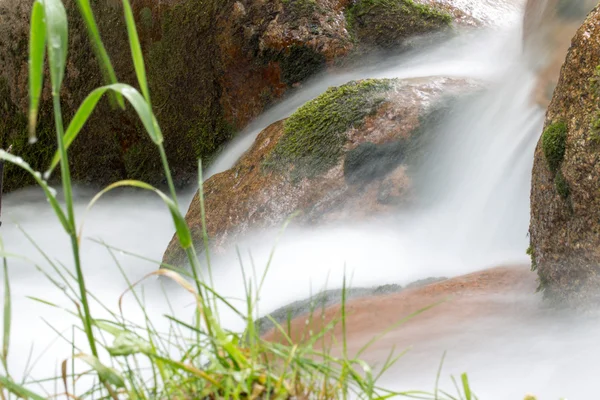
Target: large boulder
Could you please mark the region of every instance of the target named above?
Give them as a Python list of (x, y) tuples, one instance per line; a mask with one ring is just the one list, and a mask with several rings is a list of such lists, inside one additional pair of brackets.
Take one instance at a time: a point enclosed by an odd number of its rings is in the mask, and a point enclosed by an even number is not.
[[(165, 136), (165, 146), (177, 183), (184, 184), (195, 174), (196, 159), (201, 158), (208, 164), (215, 151), (237, 131), (285, 93), (319, 71), (338, 65), (337, 61), (370, 48), (387, 49), (401, 46), (409, 37), (447, 29), (454, 19), (466, 14), (442, 1), (417, 3), (412, 0), (238, 0), (173, 0), (167, 1), (133, 0), (132, 4), (145, 57), (154, 107)], [(51, 103), (47, 86), (44, 92), (38, 129), (39, 143), (28, 147), (26, 136), (28, 27), (31, 2), (23, 0), (1, 0), (0, 5), (0, 102), (2, 113), (0, 144), (4, 149), (11, 143), (15, 151), (40, 171), (46, 168), (55, 148)], [(71, 153), (73, 177), (78, 182), (102, 184), (127, 177), (159, 183), (164, 179), (157, 152), (130, 107), (123, 111), (114, 109), (107, 100), (103, 100), (73, 147)], [(104, 83), (80, 16), (73, 0), (65, 0), (70, 25), (69, 56), (64, 89), (61, 93), (65, 118), (67, 122), (88, 92)], [(120, 81), (136, 85), (120, 0), (99, 0), (92, 3), (101, 33)], [(13, 167), (7, 167), (5, 189), (10, 191), (31, 183), (27, 175)], [(390, 16), (408, 21), (407, 25), (395, 23)], [(373, 30), (378, 22), (382, 29)]]
[(547, 113), (544, 130), (535, 152), (531, 196), (530, 252), (534, 268), (538, 272), (541, 289), (553, 303), (573, 306), (600, 303), (600, 42), (600, 8), (596, 7), (589, 15), (574, 37)]
[[(429, 137), (427, 134), (462, 94), (472, 93), (480, 84), (467, 80), (433, 77), (415, 80), (364, 80), (329, 89), (322, 95), (304, 105), (286, 120), (274, 123), (261, 132), (250, 149), (246, 152), (233, 168), (209, 178), (204, 186), (208, 235), (214, 248), (218, 249), (234, 243), (236, 239), (251, 228), (279, 227), (292, 213), (299, 213), (295, 222), (313, 224), (344, 220), (356, 220), (411, 204), (414, 193), (410, 176), (410, 168), (418, 164)], [(197, 194), (186, 216), (197, 244), (201, 244), (202, 231), (200, 205)], [(173, 238), (164, 256), (164, 263), (180, 264), (185, 255), (180, 249), (177, 239)]]
[(597, 4), (598, 0), (528, 0), (525, 7), (523, 26), (523, 33), (524, 49), (531, 67), (537, 73), (537, 83), (532, 99), (541, 106), (545, 108), (549, 105), (555, 87), (557, 83), (561, 67), (571, 43), (571, 39), (587, 15)]

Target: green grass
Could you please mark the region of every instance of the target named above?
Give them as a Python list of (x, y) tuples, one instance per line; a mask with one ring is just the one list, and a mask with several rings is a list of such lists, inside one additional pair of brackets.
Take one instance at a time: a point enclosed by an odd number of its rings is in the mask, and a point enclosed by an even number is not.
[(542, 135), (542, 148), (549, 168), (552, 173), (556, 173), (564, 157), (566, 149), (567, 129), (566, 123), (559, 121), (551, 124), (545, 129)]
[[(84, 332), (87, 342), (84, 347), (63, 333), (56, 333), (71, 344), (72, 352), (65, 355), (60, 374), (37, 380), (27, 376), (21, 381), (15, 380), (8, 369), (8, 356), (23, 358), (24, 354), (10, 354), (11, 322), (12, 315), (8, 255), (0, 242), (4, 285), (3, 338), (0, 359), (4, 371), (0, 376), (0, 399), (27, 398), (35, 400), (61, 396), (79, 399), (236, 399), (299, 398), (334, 399), (351, 397), (383, 399), (394, 396), (424, 399), (476, 399), (465, 373), (456, 385), (457, 395), (452, 395), (438, 388), (439, 372), (433, 393), (415, 392), (394, 393), (379, 387), (377, 380), (397, 359), (393, 351), (377, 375), (363, 361), (347, 354), (345, 296), (340, 317), (301, 343), (294, 343), (280, 325), (274, 324), (284, 340), (280, 343), (262, 340), (255, 322), (258, 296), (265, 278), (245, 284), (245, 309), (238, 309), (213, 290), (211, 266), (202, 190), (202, 170), (199, 162), (199, 182), (205, 249), (202, 268), (192, 243), (191, 233), (180, 210), (163, 143), (162, 133), (153, 111), (131, 7), (128, 0), (123, 0), (132, 57), (141, 90), (112, 81), (110, 61), (105, 56), (87, 0), (77, 1), (107, 72), (108, 85), (97, 89), (88, 95), (71, 121), (64, 124), (59, 94), (64, 76), (68, 34), (66, 12), (60, 0), (36, 0), (33, 5), (32, 30), (30, 52), (31, 97), (30, 126), (35, 127), (41, 78), (44, 67), (45, 51), (51, 78), (57, 152), (44, 178), (19, 157), (0, 150), (0, 159), (27, 172), (43, 191), (59, 222), (69, 238), (74, 271), (52, 259), (27, 235), (46, 262), (36, 267), (71, 300), (72, 308), (62, 310), (79, 320), (72, 330)], [(120, 187), (134, 187), (158, 195), (171, 213), (180, 245), (185, 251), (191, 268), (189, 272), (168, 266), (158, 269), (148, 276), (163, 276), (177, 283), (196, 302), (195, 317), (185, 322), (167, 314), (171, 324), (168, 332), (159, 331), (147, 314), (142, 296), (125, 274), (115, 254), (119, 249), (106, 245), (145, 318), (144, 324), (138, 325), (111, 311), (87, 287), (80, 256), (80, 228), (76, 219), (68, 158), (68, 150), (101, 98), (111, 93), (116, 100), (129, 102), (137, 114), (157, 152), (170, 192), (165, 193), (141, 181), (120, 181), (108, 186), (92, 199), (88, 207), (93, 207), (107, 192)], [(343, 356), (335, 357), (318, 342), (332, 331), (336, 324), (342, 324)], [(219, 321), (218, 306), (230, 308), (247, 322), (242, 332), (226, 330)], [(64, 198), (61, 204), (45, 179), (59, 166)], [(358, 116), (345, 114), (345, 108), (338, 108), (344, 117), (342, 125), (332, 120), (334, 134), (358, 121)], [(339, 103), (353, 112), (367, 112), (372, 103), (362, 104), (358, 98), (356, 104)], [(55, 383), (56, 394), (41, 395), (35, 392), (40, 384)], [(109, 319), (98, 319), (90, 312), (92, 303), (108, 311)], [(376, 87), (375, 82), (347, 86), (342, 92), (362, 90)], [(84, 390), (75, 392), (76, 383), (86, 376), (93, 378)], [(291, 131), (302, 128), (303, 120), (292, 120)], [(363, 347), (358, 357), (387, 331), (377, 336)], [(87, 365), (84, 371), (74, 368), (75, 359)], [(31, 298), (50, 307), (59, 307), (43, 299)], [(389, 329), (396, 327), (423, 310), (401, 320)]]

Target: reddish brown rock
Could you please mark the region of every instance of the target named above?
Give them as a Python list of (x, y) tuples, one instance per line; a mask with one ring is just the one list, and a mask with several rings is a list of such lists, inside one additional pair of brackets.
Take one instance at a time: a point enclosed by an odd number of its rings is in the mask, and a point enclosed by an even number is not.
[[(535, 285), (535, 281), (525, 266), (504, 266), (469, 274), (419, 287), (407, 289), (401, 292), (349, 300), (345, 307), (346, 343), (349, 354), (354, 355), (375, 337), (384, 334), (362, 355), (369, 361), (379, 361), (386, 358), (392, 347), (406, 348), (413, 347), (423, 350), (435, 345), (438, 340), (451, 340), (483, 326), (488, 329), (505, 324), (526, 324), (542, 315), (539, 299), (532, 295)], [(340, 318), (342, 308), (339, 304), (328, 307), (321, 316), (318, 311), (309, 321), (307, 315), (300, 316), (291, 321), (289, 335), (295, 343), (310, 339), (310, 332), (321, 332), (323, 327)], [(338, 323), (325, 337), (323, 345), (337, 355), (342, 353), (342, 326)], [(265, 340), (276, 341), (285, 340), (278, 331), (273, 330), (264, 335)], [(411, 314), (428, 309), (410, 318)], [(404, 319), (404, 324), (397, 324)]]
[[(316, 223), (371, 216), (411, 202), (411, 183), (406, 166), (411, 144), (421, 125), (427, 123), (429, 117), (451, 98), (473, 91), (480, 86), (470, 81), (445, 78), (429, 78), (403, 81), (384, 81), (385, 85), (359, 96), (370, 96), (372, 108), (361, 121), (341, 131), (341, 149), (330, 149), (335, 155), (330, 163), (323, 167), (323, 155), (311, 165), (319, 170), (315, 174), (299, 168), (305, 164), (295, 164), (295, 153), (289, 153), (288, 157), (274, 162), (273, 157), (283, 146), (285, 135), (296, 135), (285, 125), (304, 113), (310, 114), (312, 107), (328, 107), (327, 101), (332, 97), (346, 108), (358, 99), (347, 100), (356, 92), (337, 98), (336, 91), (344, 91), (348, 85), (333, 89), (303, 107), (288, 120), (276, 122), (260, 133), (253, 145), (233, 168), (210, 178), (205, 183), (206, 216), (208, 233), (217, 248), (234, 242), (237, 237), (251, 228), (278, 226), (295, 211), (301, 212), (297, 219), (301, 223)], [(186, 216), (196, 241), (202, 236), (199, 203), (196, 195)], [(171, 264), (183, 263), (183, 256), (175, 237), (164, 255), (164, 262)], [(303, 120), (303, 124), (315, 123), (317, 127), (329, 123), (326, 116), (315, 116), (317, 121)], [(328, 142), (316, 142), (314, 146), (329, 146)], [(297, 162), (307, 162), (308, 152)], [(351, 83), (349, 88), (360, 87), (361, 83)], [(355, 161), (351, 168), (347, 165), (353, 156)], [(309, 128), (305, 134), (312, 135), (314, 131)], [(376, 85), (381, 81), (364, 81)]]
[[(353, 40), (346, 17), (350, 2), (343, 0), (171, 0), (165, 1), (133, 0), (132, 5), (145, 58), (154, 108), (165, 136), (165, 148), (177, 184), (184, 184), (195, 175), (198, 157), (208, 162), (217, 149), (239, 130), (287, 91), (350, 53), (362, 43)], [(120, 111), (112, 109), (104, 99), (70, 150), (74, 181), (101, 185), (125, 178), (134, 178), (157, 184), (165, 183), (158, 154), (132, 110)], [(36, 146), (26, 146), (28, 25), (31, 3), (23, 0), (6, 0), (0, 6), (0, 100), (3, 112), (0, 146), (14, 145), (14, 151), (38, 170), (46, 169), (55, 147), (51, 103), (45, 88), (38, 132), (40, 140)], [(69, 120), (83, 99), (90, 91), (104, 83), (77, 8), (71, 0), (65, 0), (69, 21), (69, 57), (64, 87), (61, 93), (65, 121)], [(119, 81), (137, 86), (127, 39), (121, 2), (113, 0), (98, 0), (93, 6), (102, 38), (113, 63)], [(424, 16), (398, 38), (398, 43), (412, 36), (439, 30), (442, 25)], [(6, 190), (11, 190), (33, 183), (27, 174), (11, 166), (7, 169)], [(415, 7), (406, 7), (406, 12), (414, 14)]]
[(544, 131), (535, 152), (531, 194), (530, 253), (540, 281), (540, 286), (549, 300), (558, 305), (589, 307), (600, 303), (600, 117), (600, 10), (597, 6), (589, 15), (575, 36), (561, 71), (560, 78), (547, 113)]

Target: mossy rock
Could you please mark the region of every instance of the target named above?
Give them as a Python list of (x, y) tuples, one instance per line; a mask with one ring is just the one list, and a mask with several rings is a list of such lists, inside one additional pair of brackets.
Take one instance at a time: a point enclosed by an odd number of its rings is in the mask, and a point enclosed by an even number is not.
[(449, 13), (434, 6), (416, 3), (412, 0), (358, 0), (347, 9), (347, 19), (348, 25), (355, 39), (362, 44), (388, 50), (403, 45), (405, 40), (411, 37), (422, 35), (447, 29), (451, 26), (453, 18)]
[(364, 80), (351, 82), (343, 86), (330, 88), (324, 93), (301, 107), (285, 121), (284, 132), (282, 137), (267, 159), (265, 167), (283, 172), (288, 171), (292, 165), (292, 175), (298, 178), (315, 176), (325, 172), (336, 165), (343, 151), (343, 146), (347, 140), (346, 133), (350, 128), (360, 126), (366, 116), (376, 111), (378, 106), (384, 101), (383, 93), (392, 88), (391, 80)]
[(308, 18), (312, 17), (314, 13), (322, 11), (322, 7), (318, 3), (316, 0), (281, 0), (286, 12), (290, 15), (297, 19), (304, 18)]
[(208, 163), (217, 149), (233, 135), (233, 127), (225, 120), (220, 102), (221, 90), (216, 79), (215, 48), (212, 19), (218, 10), (219, 2), (212, 0), (187, 0), (173, 6), (162, 16), (162, 39), (150, 46), (148, 53), (148, 71), (153, 102), (158, 119), (165, 134), (165, 146), (173, 167), (178, 173), (187, 174), (195, 172), (198, 157)]
[(567, 137), (567, 125), (563, 122), (555, 122), (548, 126), (544, 131), (542, 135), (542, 145), (547, 164), (551, 172), (556, 173), (564, 157)]
[(278, 58), (280, 61), (282, 80), (290, 86), (296, 83), (301, 82), (323, 70), (326, 65), (326, 58), (321, 54), (306, 46), (292, 45), (288, 50), (282, 53)]

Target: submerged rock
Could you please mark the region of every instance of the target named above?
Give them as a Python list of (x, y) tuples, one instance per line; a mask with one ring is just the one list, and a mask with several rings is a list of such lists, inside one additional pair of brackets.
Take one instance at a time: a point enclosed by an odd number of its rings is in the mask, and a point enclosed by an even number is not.
[(559, 81), (547, 113), (544, 130), (535, 152), (531, 196), (531, 221), (530, 228), (531, 246), (528, 252), (532, 257), (532, 267), (537, 270), (541, 289), (554, 304), (578, 306), (600, 305), (600, 122), (600, 7), (592, 11), (575, 36), (560, 75)]
[[(294, 221), (304, 224), (360, 219), (390, 210), (402, 205), (409, 205), (413, 196), (409, 168), (417, 159), (421, 144), (430, 130), (423, 126), (440, 121), (436, 117), (443, 105), (456, 98), (480, 88), (479, 84), (469, 80), (433, 77), (414, 80), (364, 80), (329, 89), (320, 96), (304, 105), (286, 120), (274, 123), (259, 134), (253, 145), (230, 170), (215, 175), (206, 181), (204, 187), (208, 233), (216, 249), (234, 243), (237, 237), (250, 229), (279, 226), (294, 212), (300, 213)], [(185, 217), (198, 244), (201, 236), (201, 221), (199, 201), (196, 195)], [(170, 264), (183, 262), (183, 253), (174, 237), (165, 254), (164, 262)]]
[(388, 295), (398, 293), (406, 289), (414, 289), (449, 280), (445, 277), (431, 277), (411, 283), (405, 287), (395, 284), (387, 284), (370, 288), (366, 287), (350, 287), (345, 290), (341, 289), (333, 289), (320, 292), (307, 299), (297, 301), (277, 309), (271, 312), (266, 316), (259, 318), (256, 322), (261, 334), (265, 334), (276, 326), (271, 322), (273, 320), (285, 328), (288, 321), (290, 322), (300, 316), (304, 315), (309, 320), (315, 320), (321, 317), (327, 308), (333, 305), (341, 304), (343, 300), (348, 301), (355, 299), (362, 298)]

